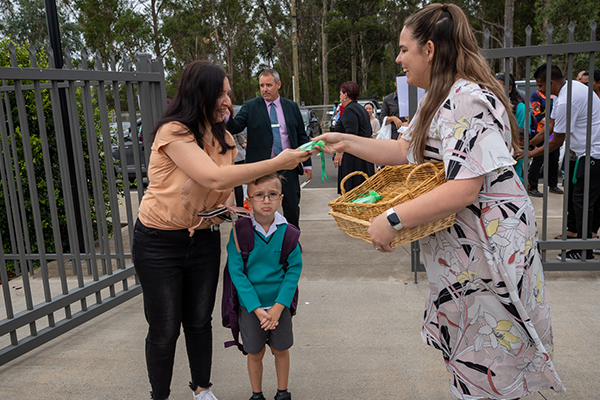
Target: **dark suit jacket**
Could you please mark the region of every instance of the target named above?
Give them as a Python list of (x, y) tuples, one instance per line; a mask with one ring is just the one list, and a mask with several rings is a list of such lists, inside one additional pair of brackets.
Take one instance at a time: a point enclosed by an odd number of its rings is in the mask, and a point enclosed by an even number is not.
[[(265, 100), (261, 97), (257, 97), (244, 103), (240, 110), (234, 118), (230, 118), (227, 124), (227, 128), (231, 134), (237, 134), (247, 127), (246, 163), (250, 163), (265, 160), (270, 158), (273, 145), (273, 136), (270, 118), (267, 112), (267, 108)], [(286, 125), (292, 148), (296, 148), (309, 141), (298, 105), (291, 100), (280, 97)], [(309, 159), (303, 164), (306, 166), (311, 166), (311, 160)]]

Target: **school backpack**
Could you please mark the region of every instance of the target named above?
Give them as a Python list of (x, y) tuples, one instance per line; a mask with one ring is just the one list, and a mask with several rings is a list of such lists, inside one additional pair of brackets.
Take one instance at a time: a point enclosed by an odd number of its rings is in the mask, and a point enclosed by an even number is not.
[[(223, 292), (221, 309), (223, 326), (231, 329), (233, 340), (224, 343), (226, 349), (227, 348), (235, 345), (245, 355), (247, 354), (239, 340), (239, 333), (240, 333), (238, 320), (239, 302), (237, 291), (231, 280), (227, 263), (223, 273)], [(247, 276), (247, 264), (249, 255), (254, 247), (254, 230), (252, 222), (250, 218), (239, 218), (234, 225), (234, 238), (241, 254), (243, 260), (244, 272)], [(288, 223), (287, 228), (284, 235), (279, 263), (283, 265), (284, 272), (287, 272), (289, 254), (294, 250), (298, 242), (301, 230), (293, 225)], [(298, 290), (297, 288), (289, 308), (293, 317), (296, 312), (298, 301)]]

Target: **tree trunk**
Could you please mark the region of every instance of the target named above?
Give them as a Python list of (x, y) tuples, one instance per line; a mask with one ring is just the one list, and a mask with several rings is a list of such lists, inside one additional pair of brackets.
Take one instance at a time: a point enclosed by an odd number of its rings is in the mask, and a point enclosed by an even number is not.
[(322, 54), (322, 65), (323, 99), (323, 104), (329, 104), (329, 93), (328, 70), (328, 54), (327, 50), (328, 42), (328, 36), (325, 30), (325, 22), (327, 11), (327, 0), (323, 0), (322, 19), (321, 30), (322, 42), (322, 46), (321, 50)]
[[(513, 29), (514, 7), (514, 0), (505, 0), (505, 14), (504, 19), (505, 25), (504, 30), (505, 34), (505, 47), (513, 47), (513, 36), (514, 38)], [(511, 57), (510, 62), (509, 70), (504, 72), (507, 74), (513, 71), (513, 60)], [(507, 32), (510, 34), (509, 38), (506, 37)]]
[(352, 32), (350, 36), (351, 44), (351, 69), (352, 81), (355, 82), (357, 81), (357, 75), (356, 54), (356, 35)]
[(360, 42), (361, 62), (362, 88), (361, 92), (366, 93), (368, 85), (368, 75), (369, 61), (365, 53), (365, 43), (364, 45), (365, 32), (360, 32)]
[(213, 23), (213, 27), (216, 43), (216, 55), (220, 66), (223, 67), (223, 61), (221, 55), (221, 50), (216, 20), (217, 20), (216, 16), (214, 0), (211, 1), (212, 11)]

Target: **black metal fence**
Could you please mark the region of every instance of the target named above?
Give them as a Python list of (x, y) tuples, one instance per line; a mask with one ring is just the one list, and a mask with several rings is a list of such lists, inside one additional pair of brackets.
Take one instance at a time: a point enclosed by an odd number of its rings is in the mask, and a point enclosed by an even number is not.
[[(537, 61), (541, 58), (549, 65), (559, 57), (567, 57), (565, 76), (568, 81), (573, 80), (578, 71), (573, 71), (573, 57), (578, 54), (583, 54), (589, 57), (588, 71), (592, 71), (589, 83), (589, 99), (593, 95), (593, 74), (594, 66), (600, 51), (600, 42), (596, 40), (596, 21), (590, 23), (590, 41), (574, 43), (574, 23), (569, 24), (569, 43), (553, 44), (552, 37), (553, 25), (547, 26), (547, 44), (531, 46), (532, 30), (530, 26), (526, 27), (526, 47), (510, 47), (512, 31), (507, 30), (505, 36), (505, 48), (489, 49), (490, 35), (489, 29), (484, 32), (484, 48), (482, 52), (486, 59), (503, 61), (505, 71), (510, 71), (511, 61), (524, 61), (525, 68), (524, 77), (532, 77), (532, 58)], [(549, 224), (549, 208), (548, 177), (549, 155), (547, 146), (544, 148), (543, 197), (541, 221), (541, 228), (539, 225), (540, 247), (545, 270), (566, 271), (600, 270), (600, 260), (566, 260), (562, 257), (560, 261), (553, 259), (557, 249), (564, 255), (564, 251), (574, 249), (600, 249), (600, 239), (566, 239), (568, 202), (567, 195), (571, 185), (568, 179), (564, 179), (564, 195), (562, 203), (562, 239), (548, 238)], [(585, 181), (583, 225), (582, 232), (587, 232), (588, 211), (587, 213), (590, 174), (588, 159), (584, 177)], [(412, 259), (411, 266), (416, 278), (416, 271), (424, 271), (423, 265), (420, 261), (420, 251), (417, 241), (411, 245)], [(589, 106), (587, 125), (587, 156), (589, 158), (591, 139), (592, 110)], [(565, 154), (569, 155), (571, 132), (567, 130), (565, 144)], [(529, 142), (529, 119), (525, 117), (525, 143)], [(547, 90), (546, 98), (550, 100), (550, 70), (548, 69), (546, 86)], [(529, 85), (524, 85), (525, 99), (528, 101), (533, 93)], [(549, 142), (549, 124), (545, 124), (544, 144)], [(525, 157), (524, 166), (529, 165), (528, 146), (525, 146)], [(570, 176), (569, 163), (565, 162), (564, 177)], [(567, 126), (570, 126), (570, 117), (571, 109), (569, 104), (567, 111), (568, 117)], [(416, 88), (410, 94), (415, 98), (410, 104), (416, 104)], [(524, 168), (525, 173), (524, 182), (528, 182), (527, 168)], [(506, 87), (508, 93), (508, 80), (506, 80)], [(410, 114), (414, 115), (417, 106)], [(569, 85), (569, 99), (571, 90)]]
[[(106, 71), (98, 53), (90, 60), (84, 51), (77, 60), (65, 49), (65, 68), (54, 69), (50, 48), (47, 68), (39, 67), (47, 60), (29, 48), (29, 67), (23, 68), (22, 54), (12, 44), (9, 48), (11, 68), (0, 68), (0, 155), (0, 177), (2, 181), (0, 240), (4, 250), (0, 258), (1, 299), (0, 316), (0, 365), (5, 363), (133, 297), (141, 292), (131, 261), (130, 242), (132, 238), (136, 207), (143, 194), (144, 169), (150, 152), (145, 150), (151, 128), (167, 107), (163, 64), (146, 54), (137, 55), (135, 63), (124, 60), (118, 72), (112, 56)], [(141, 116), (140, 124), (130, 120), (130, 130), (124, 130), (123, 113)], [(137, 188), (130, 188), (130, 178), (137, 178)], [(109, 114), (116, 116), (116, 126), (109, 123)], [(9, 282), (9, 273), (18, 276)]]

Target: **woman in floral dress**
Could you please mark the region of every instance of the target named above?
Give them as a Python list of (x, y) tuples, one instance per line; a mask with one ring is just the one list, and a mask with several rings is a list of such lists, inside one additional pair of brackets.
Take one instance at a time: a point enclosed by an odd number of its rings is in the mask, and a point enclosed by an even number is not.
[(447, 182), (412, 201), (394, 207), (373, 220), (369, 231), (375, 250), (387, 252), (393, 251), (389, 244), (397, 230), (436, 221), (456, 212), (455, 226), (425, 237), (420, 243), (430, 286), (422, 333), (425, 342), (441, 351), (449, 374), (451, 394), (460, 399), (517, 399), (548, 388), (559, 392), (565, 390), (552, 362), (553, 342), (550, 313), (538, 243), (534, 209), (525, 189), (514, 171), (512, 153), (518, 142), (518, 127), (503, 89), (493, 77), (483, 57), (479, 54), (475, 38), (464, 14), (456, 5), (432, 4), (410, 16), (405, 23), (400, 38), (400, 53), (396, 62), (402, 64), (409, 83), (427, 90), (407, 132), (393, 144), (388, 141), (368, 142), (360, 137), (330, 133), (314, 139), (326, 141), (326, 152), (347, 152), (381, 165), (416, 164), (431, 161), (444, 161)]

